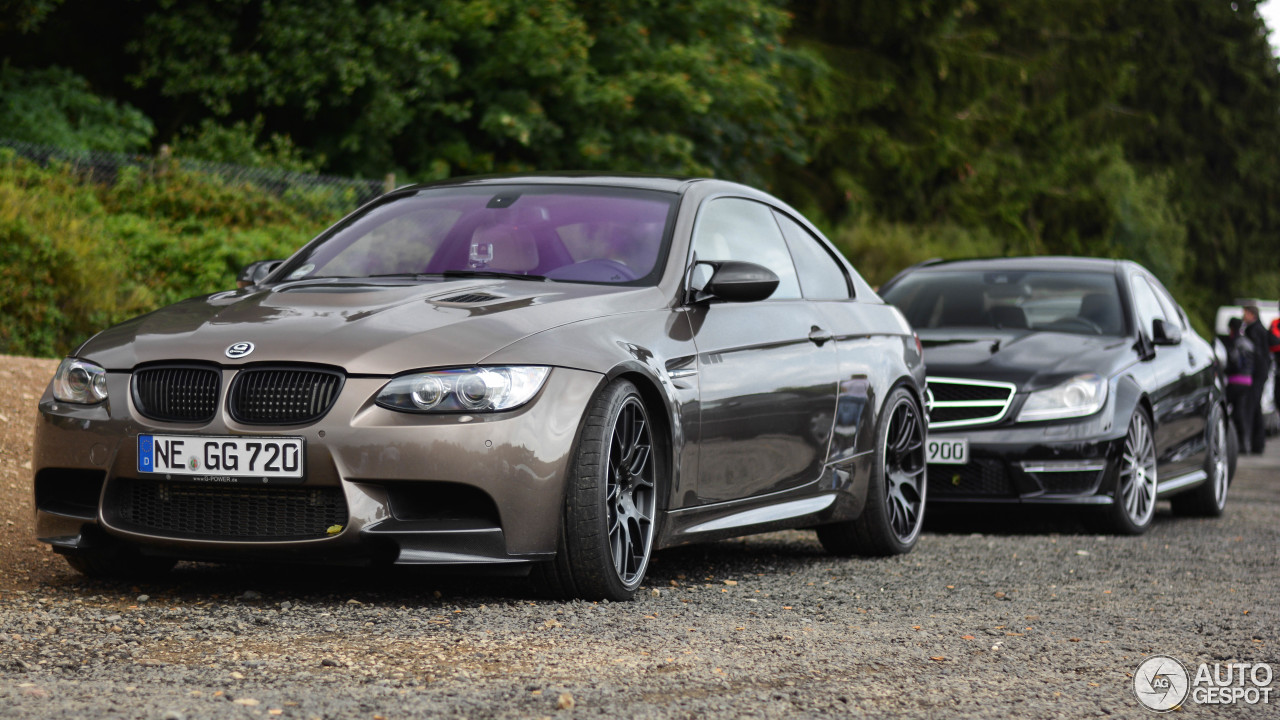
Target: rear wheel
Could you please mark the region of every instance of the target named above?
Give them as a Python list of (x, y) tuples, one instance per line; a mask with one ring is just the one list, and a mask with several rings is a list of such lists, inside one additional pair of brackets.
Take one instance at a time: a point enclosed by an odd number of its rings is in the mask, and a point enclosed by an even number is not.
[(551, 595), (588, 599), (631, 600), (643, 580), (655, 543), (659, 488), (663, 460), (647, 410), (635, 385), (622, 379), (607, 386), (590, 406), (568, 481), (557, 558), (535, 569), (535, 582)]
[(1122, 456), (1117, 474), (1113, 504), (1107, 508), (1105, 517), (1107, 529), (1118, 534), (1135, 535), (1145, 533), (1153, 518), (1156, 499), (1157, 479), (1156, 454), (1151, 422), (1145, 410), (1139, 407), (1133, 414), (1124, 443)]
[(1207, 476), (1206, 481), (1192, 490), (1173, 497), (1171, 501), (1173, 511), (1177, 514), (1187, 516), (1216, 517), (1221, 515), (1224, 510), (1230, 478), (1228, 429), (1224, 413), (1216, 407), (1210, 420), (1204, 469)]
[(909, 552), (916, 542), (923, 522), (926, 490), (925, 427), (918, 403), (907, 389), (899, 387), (890, 394), (877, 427), (877, 456), (863, 512), (857, 520), (820, 526), (817, 531), (819, 540), (827, 551), (839, 555), (887, 556)]

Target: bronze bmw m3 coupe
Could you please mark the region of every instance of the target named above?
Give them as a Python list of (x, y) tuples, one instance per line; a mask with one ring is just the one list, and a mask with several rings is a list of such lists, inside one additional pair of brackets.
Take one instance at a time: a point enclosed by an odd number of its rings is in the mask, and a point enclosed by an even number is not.
[(165, 570), (178, 560), (467, 565), (532, 576), (547, 592), (566, 597), (627, 599), (640, 587), (653, 551), (667, 546), (784, 528), (813, 527), (833, 553), (883, 555), (910, 551), (920, 531), (925, 499), (924, 371), (919, 343), (898, 309), (884, 303), (810, 223), (777, 199), (742, 185), (706, 179), (540, 175), (464, 180), (399, 189), (365, 205), (283, 261), (247, 268), (245, 287), (185, 301), (105, 330), (66, 357), (40, 401), (33, 467), (38, 536), (87, 574)]

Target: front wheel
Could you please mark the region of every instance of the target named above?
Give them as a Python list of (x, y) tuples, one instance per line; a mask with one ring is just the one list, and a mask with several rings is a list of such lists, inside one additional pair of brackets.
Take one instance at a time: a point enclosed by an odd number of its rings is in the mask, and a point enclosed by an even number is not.
[(817, 531), (819, 540), (827, 551), (839, 555), (885, 556), (906, 553), (912, 549), (918, 538), (923, 522), (926, 492), (925, 429), (924, 419), (916, 399), (907, 389), (900, 387), (890, 393), (877, 426), (877, 454), (863, 512), (857, 520), (820, 526)]
[(555, 596), (588, 599), (631, 600), (644, 578), (655, 542), (659, 491), (664, 463), (646, 407), (636, 387), (630, 381), (618, 380), (606, 387), (590, 406), (568, 480), (559, 542), (555, 559), (536, 568), (534, 580), (547, 592)]
[(1106, 509), (1105, 524), (1107, 529), (1118, 534), (1136, 535), (1144, 533), (1148, 528), (1154, 515), (1157, 487), (1157, 472), (1155, 442), (1151, 422), (1145, 410), (1139, 407), (1133, 414), (1125, 440), (1116, 479), (1114, 502)]
[(1211, 416), (1206, 441), (1206, 453), (1204, 469), (1207, 476), (1206, 481), (1192, 490), (1175, 496), (1171, 500), (1172, 508), (1175, 514), (1186, 516), (1215, 517), (1220, 516), (1224, 510), (1231, 473), (1229, 458), (1229, 442), (1227, 436), (1228, 431), (1224, 413), (1216, 407)]

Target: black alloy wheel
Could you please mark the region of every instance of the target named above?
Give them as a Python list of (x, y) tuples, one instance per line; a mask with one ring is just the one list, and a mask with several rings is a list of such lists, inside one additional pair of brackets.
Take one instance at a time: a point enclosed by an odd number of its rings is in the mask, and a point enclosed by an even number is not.
[(918, 403), (909, 390), (899, 386), (888, 396), (878, 426), (878, 452), (862, 515), (856, 520), (825, 525), (818, 528), (818, 536), (826, 551), (839, 555), (887, 556), (909, 552), (918, 539), (923, 523), (926, 497), (927, 471), (925, 452), (925, 422)]
[(642, 397), (633, 383), (622, 379), (607, 386), (590, 405), (568, 481), (557, 556), (535, 569), (533, 580), (547, 595), (588, 599), (631, 600), (644, 578), (656, 542), (660, 492), (664, 484), (666, 462), (665, 445), (655, 444), (657, 437)]

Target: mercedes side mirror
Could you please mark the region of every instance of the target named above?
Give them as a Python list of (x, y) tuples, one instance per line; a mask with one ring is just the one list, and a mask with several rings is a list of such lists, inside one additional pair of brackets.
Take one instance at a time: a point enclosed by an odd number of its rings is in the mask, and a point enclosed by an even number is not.
[(1152, 325), (1152, 342), (1156, 345), (1176, 345), (1181, 342), (1182, 336), (1180, 327), (1177, 324), (1158, 318), (1153, 320)]

